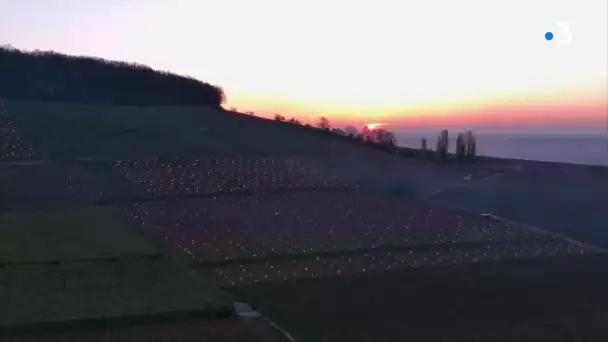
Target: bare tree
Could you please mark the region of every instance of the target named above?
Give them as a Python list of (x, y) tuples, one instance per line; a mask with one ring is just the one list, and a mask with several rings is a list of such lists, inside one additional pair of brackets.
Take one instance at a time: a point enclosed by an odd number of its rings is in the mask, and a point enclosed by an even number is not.
[(289, 123), (297, 125), (301, 125), (302, 123), (297, 119), (293, 117), (286, 121)]
[(274, 118), (275, 120), (280, 122), (284, 122), (286, 119), (285, 117), (279, 114), (275, 114)]
[(375, 138), (373, 130), (369, 130), (371, 129), (367, 126), (364, 126), (361, 131), (361, 134), (360, 134), (364, 141), (369, 142), (375, 141)]
[(354, 137), (359, 133), (357, 129), (353, 126), (349, 126), (351, 125), (345, 127), (345, 134), (351, 137)]
[(317, 127), (318, 127), (325, 130), (329, 130), (331, 127), (329, 120), (329, 119), (323, 116), (321, 116), (318, 121), (317, 123)]
[(395, 134), (391, 132), (384, 129), (375, 129), (374, 132), (376, 137), (375, 139), (377, 143), (385, 146), (389, 146), (391, 147), (396, 146), (396, 139)]
[(339, 135), (344, 136), (346, 135), (345, 131), (339, 128), (335, 128), (331, 129), (332, 132)]
[(397, 146), (397, 140), (395, 134), (392, 132), (386, 131), (386, 132), (384, 135), (384, 141), (389, 147), (393, 148)]

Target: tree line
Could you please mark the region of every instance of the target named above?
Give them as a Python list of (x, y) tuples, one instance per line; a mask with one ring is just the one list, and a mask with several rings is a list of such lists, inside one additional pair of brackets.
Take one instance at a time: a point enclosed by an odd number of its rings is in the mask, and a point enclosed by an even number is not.
[(205, 106), (219, 108), (226, 98), (222, 88), (189, 77), (156, 70), (142, 64), (113, 61), (92, 57), (71, 56), (55, 52), (45, 51), (24, 52), (10, 47), (0, 47), (0, 97), (23, 100), (55, 102), (70, 102), (98, 104), (150, 106), (161, 105), (180, 105)]
[[(407, 156), (416, 156), (427, 157), (434, 156), (440, 161), (444, 162), (450, 160), (449, 145), (449, 135), (448, 130), (442, 130), (438, 136), (436, 148), (434, 152), (428, 149), (427, 141), (424, 137), (421, 141), (421, 146), (417, 153), (412, 153), (413, 149), (407, 149), (398, 147), (395, 134), (381, 127), (371, 129), (366, 125), (360, 130), (353, 126), (347, 126), (343, 129), (337, 128), (332, 128), (329, 119), (323, 116), (318, 119), (315, 127), (308, 124), (304, 124), (299, 120), (293, 117), (288, 119), (284, 116), (276, 113), (273, 120), (290, 124), (314, 128), (320, 131), (351, 139), (351, 140), (375, 147), (379, 149)], [(471, 130), (463, 133), (458, 133), (456, 141), (455, 153), (453, 155), (456, 161), (462, 162), (467, 161), (473, 161), (476, 156), (477, 146), (476, 139)], [(254, 115), (254, 112), (248, 112), (249, 115)]]
[(290, 124), (313, 128), (321, 132), (349, 139), (355, 141), (380, 149), (388, 151), (396, 151), (397, 147), (396, 138), (393, 133), (382, 128), (377, 128), (371, 129), (366, 126), (359, 130), (353, 126), (348, 126), (343, 129), (332, 127), (328, 118), (323, 116), (319, 117), (314, 127), (308, 124), (304, 124), (299, 120), (293, 117), (288, 119), (282, 115), (276, 113), (273, 120)]
[[(477, 146), (476, 139), (471, 130), (466, 132), (459, 132), (456, 139), (455, 156), (457, 161), (464, 161), (474, 159), (476, 155)], [(438, 137), (437, 142), (436, 152), (440, 160), (448, 160), (449, 140), (449, 135), (448, 130), (443, 129)], [(427, 146), (426, 139), (423, 139), (422, 144), (422, 150), (426, 151)]]

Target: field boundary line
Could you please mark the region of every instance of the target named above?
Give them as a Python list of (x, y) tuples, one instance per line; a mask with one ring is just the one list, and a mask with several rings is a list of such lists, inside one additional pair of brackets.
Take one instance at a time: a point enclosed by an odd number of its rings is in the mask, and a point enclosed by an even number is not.
[(552, 232), (536, 226), (529, 224), (520, 222), (516, 222), (506, 218), (489, 213), (481, 213), (477, 215), (479, 215), (486, 218), (491, 217), (492, 219), (514, 225), (522, 226), (521, 227), (537, 233), (547, 234), (566, 241), (574, 245), (578, 245), (594, 251), (598, 253), (608, 253), (608, 249), (603, 248), (587, 243), (583, 242), (560, 233)]
[(28, 161), (0, 161), (0, 166), (20, 166), (39, 165), (50, 165), (51, 163), (50, 161), (46, 160), (30, 160)]
[(44, 261), (7, 261), (9, 262), (0, 261), (0, 267), (21, 266), (48, 265), (57, 265), (73, 263), (98, 262), (114, 262), (138, 260), (147, 260), (158, 259), (164, 256), (160, 253), (145, 253), (147, 254), (104, 257), (92, 257), (86, 258), (64, 259), (59, 259)]
[[(507, 240), (477, 241), (466, 241), (454, 243), (403, 245), (388, 244), (365, 248), (357, 248), (312, 252), (308, 253), (304, 252), (270, 255), (262, 257), (241, 257), (224, 260), (224, 259), (194, 262), (193, 266), (202, 269), (206, 269), (239, 265), (244, 265), (257, 264), (267, 262), (283, 262), (293, 260), (302, 260), (318, 258), (333, 258), (345, 256), (353, 256), (383, 252), (398, 252), (421, 251), (426, 252), (438, 249), (461, 248), (480, 246), (509, 245), (522, 245), (529, 241), (523, 237), (519, 239)], [(548, 242), (557, 240), (557, 237), (545, 239), (535, 239), (534, 242)]]

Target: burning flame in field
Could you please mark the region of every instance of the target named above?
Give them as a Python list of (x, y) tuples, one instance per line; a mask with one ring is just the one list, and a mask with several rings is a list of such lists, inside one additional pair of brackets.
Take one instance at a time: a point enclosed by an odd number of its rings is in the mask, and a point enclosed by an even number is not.
[(384, 123), (371, 123), (366, 125), (367, 129), (372, 130), (374, 130), (383, 126), (384, 126)]

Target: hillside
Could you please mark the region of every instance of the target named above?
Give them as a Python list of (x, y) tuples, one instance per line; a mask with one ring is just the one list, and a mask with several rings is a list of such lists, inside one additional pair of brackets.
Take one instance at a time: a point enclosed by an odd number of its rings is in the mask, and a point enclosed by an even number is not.
[[(402, 341), (406, 339), (433, 341), (559, 341), (558, 335), (595, 338), (608, 336), (605, 325), (598, 324), (608, 313), (608, 277), (604, 276), (608, 238), (602, 225), (608, 218), (599, 197), (608, 192), (607, 174), (582, 167), (515, 161), (496, 172), (481, 165), (430, 162), (422, 159), (397, 157), (325, 131), (183, 102), (165, 106), (100, 104), (18, 100), (10, 98), (0, 116), (0, 301), (11, 305), (0, 306), (0, 334), (10, 332), (8, 340), (54, 341), (59, 340), (92, 341), (122, 340), (193, 341), (286, 341), (266, 332), (270, 325), (263, 319), (245, 321), (237, 318), (232, 303), (243, 300), (288, 330), (300, 341)], [(495, 213), (507, 219), (487, 217), (479, 212)], [(101, 100), (114, 99), (110, 90)]]
[(104, 159), (170, 157), (179, 158), (194, 157), (209, 158), (286, 156), (290, 157), (352, 155), (360, 150), (371, 152), (347, 141), (321, 134), (315, 130), (227, 111), (222, 111), (211, 108), (184, 106), (145, 107), (34, 102), (20, 101), (8, 101), (5, 106), (9, 115), (5, 120), (9, 120), (21, 137), (21, 143), (37, 151), (41, 158), (48, 160), (73, 160), (79, 158), (100, 158)]
[(218, 108), (224, 99), (223, 91), (218, 87), (191, 78), (155, 70), (147, 66), (131, 63), (104, 60), (100, 58), (70, 56), (54, 52), (25, 52), (14, 49), (0, 48), (0, 98), (54, 102), (68, 102), (98, 104), (131, 105), (147, 106), (156, 105), (187, 105), (206, 106)]

